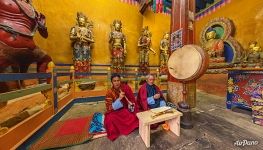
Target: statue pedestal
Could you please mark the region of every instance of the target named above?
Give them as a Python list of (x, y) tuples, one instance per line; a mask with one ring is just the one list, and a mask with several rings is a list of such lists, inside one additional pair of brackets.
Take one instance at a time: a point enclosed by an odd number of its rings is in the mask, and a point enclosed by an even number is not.
[(209, 58), (209, 63), (224, 63), (225, 61), (225, 57), (212, 57), (214, 58)]
[(84, 73), (90, 72), (90, 61), (86, 60), (84, 61), (75, 61), (74, 64), (75, 72), (86, 72)]
[(208, 69), (215, 69), (226, 68), (230, 68), (234, 67), (234, 64), (225, 62), (220, 62), (222, 63), (209, 63), (209, 65)]

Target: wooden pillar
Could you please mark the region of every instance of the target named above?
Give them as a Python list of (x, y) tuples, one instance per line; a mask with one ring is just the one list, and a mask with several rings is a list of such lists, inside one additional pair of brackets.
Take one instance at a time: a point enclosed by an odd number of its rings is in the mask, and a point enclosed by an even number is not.
[[(172, 0), (172, 6), (171, 23), (170, 30), (171, 34), (181, 29), (182, 31), (182, 45), (191, 44), (195, 43), (194, 42), (194, 21), (195, 1), (193, 0)], [(181, 93), (183, 89), (182, 83), (180, 83), (174, 78), (169, 74), (168, 77), (168, 99), (173, 102), (176, 103), (182, 101), (182, 93)], [(196, 85), (195, 81), (192, 82), (187, 84), (187, 96), (186, 100), (190, 106), (191, 107), (195, 107), (196, 95)]]

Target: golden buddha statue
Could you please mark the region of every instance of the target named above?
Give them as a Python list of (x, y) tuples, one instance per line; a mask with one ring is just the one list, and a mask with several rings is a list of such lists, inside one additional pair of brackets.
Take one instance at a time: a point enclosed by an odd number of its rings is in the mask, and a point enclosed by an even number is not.
[(122, 32), (122, 22), (119, 20), (114, 20), (112, 26), (112, 30), (110, 33), (109, 38), (110, 48), (112, 56), (112, 72), (115, 73), (123, 73), (125, 68), (124, 63), (125, 65), (125, 58), (127, 53), (126, 46), (126, 40), (125, 36)]
[(73, 58), (75, 70), (77, 72), (90, 72), (91, 54), (91, 47), (92, 43), (94, 43), (93, 35), (91, 30), (93, 26), (93, 24), (90, 20), (89, 22), (87, 18), (83, 13), (79, 12), (77, 14), (77, 24), (73, 27), (71, 28), (70, 33), (70, 40), (72, 41), (73, 49)]
[(256, 66), (260, 65), (257, 63), (261, 63), (262, 59), (262, 51), (260, 45), (255, 41), (253, 41), (249, 43), (249, 47), (247, 51), (245, 53), (245, 57), (244, 55), (243, 61), (248, 63), (251, 66)]
[(152, 51), (155, 55), (156, 53), (151, 47), (152, 43), (151, 42), (151, 36), (152, 36), (150, 31), (148, 30), (148, 26), (147, 26), (142, 29), (141, 37), (140, 35), (138, 42), (138, 46), (140, 51), (139, 54), (139, 72), (144, 75), (148, 74), (149, 72), (149, 51)]
[(170, 35), (169, 33), (165, 33), (162, 40), (161, 39), (160, 46), (160, 72), (166, 74), (167, 72), (167, 64), (169, 56), (170, 42)]
[(224, 50), (224, 44), (223, 40), (220, 39), (216, 39), (216, 32), (213, 28), (209, 28), (206, 33), (206, 37), (207, 41), (203, 46), (203, 47), (208, 53), (210, 58), (210, 62), (212, 63), (216, 63), (225, 62), (225, 57), (223, 56)]

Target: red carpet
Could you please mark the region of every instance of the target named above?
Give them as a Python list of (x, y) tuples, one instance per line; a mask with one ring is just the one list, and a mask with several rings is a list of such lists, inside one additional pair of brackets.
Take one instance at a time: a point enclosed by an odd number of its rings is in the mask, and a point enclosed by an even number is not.
[(77, 118), (63, 121), (59, 121), (53, 124), (43, 136), (30, 147), (30, 149), (34, 150), (45, 149), (49, 149), (60, 148), (79, 144), (84, 143), (92, 139), (92, 135), (89, 134), (89, 129), (92, 116), (87, 116), (89, 117)]
[(57, 137), (58, 136), (63, 136), (73, 134), (80, 134), (85, 131), (85, 126), (88, 120), (88, 118), (75, 118), (77, 119), (66, 120), (63, 125), (56, 134), (55, 136)]

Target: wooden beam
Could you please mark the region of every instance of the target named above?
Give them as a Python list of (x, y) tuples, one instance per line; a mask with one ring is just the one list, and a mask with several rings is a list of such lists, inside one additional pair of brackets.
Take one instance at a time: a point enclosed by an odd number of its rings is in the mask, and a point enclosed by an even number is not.
[(153, 4), (153, 0), (140, 0), (139, 4), (140, 2), (140, 13), (143, 14), (145, 12), (147, 8)]

